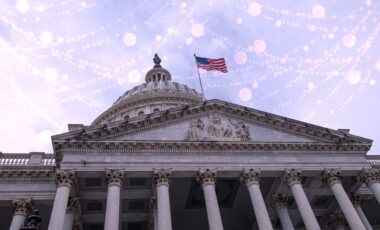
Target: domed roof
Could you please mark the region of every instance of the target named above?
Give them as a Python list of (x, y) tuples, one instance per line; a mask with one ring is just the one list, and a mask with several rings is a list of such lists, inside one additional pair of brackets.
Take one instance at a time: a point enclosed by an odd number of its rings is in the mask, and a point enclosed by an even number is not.
[(156, 54), (153, 60), (155, 64), (153, 68), (146, 73), (145, 80), (146, 82), (127, 91), (114, 102), (112, 106), (98, 117), (91, 125), (98, 125), (120, 120), (140, 115), (141, 111), (145, 114), (150, 113), (154, 111), (167, 109), (184, 105), (200, 103), (203, 101), (202, 94), (191, 88), (186, 85), (171, 81), (171, 75), (169, 71), (161, 67), (160, 63), (161, 61), (157, 54)]
[(150, 82), (144, 83), (129, 90), (116, 100), (113, 105), (116, 105), (126, 103), (133, 101), (152, 97), (169, 96), (182, 97), (191, 98), (202, 101), (202, 95), (195, 90), (185, 85), (176, 82), (166, 81), (159, 81), (157, 82)]

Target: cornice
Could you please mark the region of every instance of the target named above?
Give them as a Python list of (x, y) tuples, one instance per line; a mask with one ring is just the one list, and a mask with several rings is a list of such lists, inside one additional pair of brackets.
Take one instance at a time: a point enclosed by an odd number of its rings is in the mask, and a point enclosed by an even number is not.
[(17, 170), (16, 169), (10, 170), (11, 169), (7, 170), (2, 169), (0, 172), (0, 181), (54, 181), (55, 172), (55, 168), (51, 168), (51, 170), (24, 170), (26, 169), (20, 170), (21, 169)]
[(288, 143), (248, 142), (215, 142), (211, 141), (203, 142), (180, 142), (174, 141), (170, 142), (166, 141), (78, 141), (76, 142), (56, 142), (56, 150), (63, 152), (131, 152), (135, 153), (144, 152), (196, 152), (244, 152), (267, 151), (286, 152), (290, 151), (294, 152), (311, 152), (315, 151), (324, 152), (362, 152), (364, 153), (369, 150), (369, 146), (365, 144), (351, 144), (319, 143), (290, 142)]

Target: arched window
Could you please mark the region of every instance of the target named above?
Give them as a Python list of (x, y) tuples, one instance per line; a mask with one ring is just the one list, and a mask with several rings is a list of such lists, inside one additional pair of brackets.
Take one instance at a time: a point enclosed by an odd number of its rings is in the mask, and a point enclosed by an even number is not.
[(138, 114), (138, 116), (140, 116), (144, 115), (144, 111), (139, 111)]
[(159, 108), (155, 108), (154, 107), (153, 112), (159, 112), (161, 110)]

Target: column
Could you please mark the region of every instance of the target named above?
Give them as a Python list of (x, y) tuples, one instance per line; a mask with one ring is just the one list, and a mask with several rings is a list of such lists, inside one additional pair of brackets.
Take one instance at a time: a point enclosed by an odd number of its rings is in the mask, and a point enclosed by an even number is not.
[(301, 175), (302, 171), (299, 169), (286, 169), (285, 172), (283, 179), (287, 183), (291, 190), (298, 208), (301, 216), (306, 227), (306, 229), (311, 230), (320, 230), (320, 228), (309, 202), (302, 187), (302, 180)]
[(57, 190), (53, 206), (52, 213), (50, 219), (48, 230), (63, 230), (64, 223), (66, 211), (67, 206), (69, 197), (70, 190), (76, 181), (75, 175), (75, 171), (71, 170), (56, 170), (56, 178)]
[(70, 197), (69, 199), (65, 217), (64, 226), (63, 230), (72, 230), (74, 225), (74, 221), (75, 219), (78, 220), (78, 218), (80, 210), (79, 198), (75, 197)]
[(157, 205), (158, 230), (172, 230), (171, 215), (170, 207), (169, 190), (169, 178), (171, 174), (171, 173), (170, 169), (154, 169), (153, 172), (153, 182), (156, 187)]
[(343, 216), (341, 214), (337, 213), (330, 216), (327, 225), (329, 226), (335, 230), (345, 230), (344, 221)]
[(281, 224), (283, 230), (294, 230), (294, 225), (293, 227), (292, 221), (289, 214), (287, 206), (288, 206), (288, 197), (278, 194), (279, 195), (274, 195), (272, 199), (271, 206), (275, 209), (280, 220)]
[(151, 223), (153, 227), (152, 226), (152, 230), (158, 230), (158, 221), (157, 204), (157, 199), (155, 197), (151, 197), (149, 204), (149, 208), (152, 215), (152, 219), (153, 219), (152, 223)]
[(119, 169), (107, 169), (106, 172), (106, 182), (108, 186), (107, 197), (106, 211), (105, 220), (104, 230), (119, 230), (119, 226), (120, 204), (120, 197), (121, 189), (123, 182), (124, 175), (124, 171)]
[(360, 203), (361, 205), (361, 200), (359, 194), (357, 193), (350, 193), (349, 196), (350, 199), (353, 204), (353, 205), (359, 216), (365, 226), (367, 230), (372, 230), (372, 228), (369, 222), (361, 208)]
[(374, 168), (363, 168), (359, 176), (361, 181), (365, 183), (366, 183), (367, 187), (368, 187), (371, 189), (375, 196), (379, 204), (380, 202), (380, 189), (379, 174), (379, 170)]
[(334, 195), (345, 217), (345, 218), (352, 229), (358, 230), (365, 229), (365, 227), (362, 222), (353, 206), (344, 189), (341, 182), (341, 171), (337, 169), (325, 169), (325, 170), (322, 175), (322, 180), (328, 184)]
[(27, 215), (31, 212), (32, 208), (32, 200), (30, 199), (20, 199), (12, 202), (13, 206), (13, 216), (10, 228), (8, 229), (13, 230), (18, 230), (23, 226)]
[(222, 222), (219, 208), (215, 189), (216, 179), (216, 174), (217, 174), (215, 169), (207, 169), (203, 170), (201, 169), (198, 173), (197, 181), (201, 184), (204, 194), (205, 201), (207, 214), (208, 218), (209, 228), (211, 230), (223, 230), (223, 226)]
[(260, 170), (256, 169), (243, 169), (240, 180), (241, 180), (241, 182), (245, 184), (248, 189), (253, 207), (257, 222), (259, 229), (265, 230), (269, 230), (273, 229), (263, 197), (259, 186), (259, 182), (261, 173)]

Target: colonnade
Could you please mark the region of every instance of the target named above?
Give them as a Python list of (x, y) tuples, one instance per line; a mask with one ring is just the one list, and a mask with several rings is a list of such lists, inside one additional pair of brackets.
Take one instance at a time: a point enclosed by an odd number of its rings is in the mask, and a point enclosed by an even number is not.
[[(75, 222), (75, 217), (80, 211), (79, 199), (70, 197), (70, 190), (76, 183), (75, 171), (69, 170), (57, 170), (56, 175), (57, 190), (52, 211), (48, 229), (55, 230), (82, 229), (81, 225)], [(340, 208), (351, 229), (372, 229), (361, 209), (357, 194), (347, 194), (342, 185), (341, 176), (341, 171), (337, 169), (325, 169), (322, 174), (322, 180), (328, 184), (335, 197)], [(151, 229), (158, 230), (172, 230), (169, 190), (169, 182), (171, 175), (171, 169), (153, 169), (152, 176), (156, 197), (152, 200), (150, 205), (152, 209), (154, 219), (151, 224)], [(269, 230), (273, 229), (260, 187), (260, 179), (261, 173), (259, 169), (251, 168), (242, 170), (240, 180), (246, 187), (248, 191), (259, 229)], [(320, 227), (302, 186), (302, 171), (298, 169), (285, 169), (282, 179), (289, 186), (303, 221), (307, 230), (320, 230)], [(119, 230), (121, 189), (124, 178), (124, 170), (110, 169), (105, 172), (108, 189), (107, 194), (107, 201), (104, 230)], [(223, 230), (223, 225), (215, 189), (217, 174), (216, 169), (206, 168), (199, 170), (196, 180), (201, 184), (204, 193), (208, 222), (210, 230)], [(288, 230), (294, 229), (287, 207), (288, 198), (280, 194), (275, 194), (270, 205), (276, 210), (283, 229)], [(27, 213), (31, 211), (32, 201), (21, 199), (14, 202), (14, 211), (10, 230), (18, 230), (24, 224)], [(361, 171), (358, 178), (372, 190), (378, 201), (380, 200), (380, 183), (378, 177), (378, 169), (366, 168)]]

